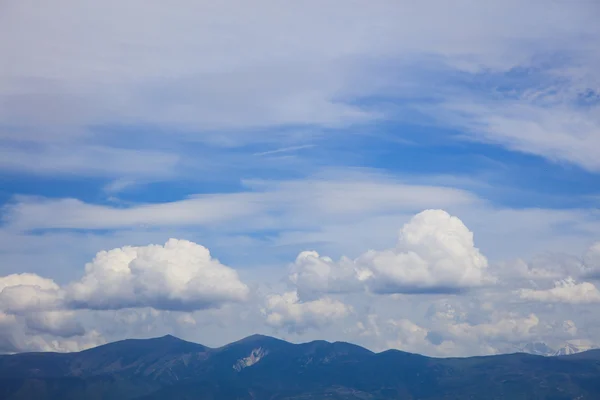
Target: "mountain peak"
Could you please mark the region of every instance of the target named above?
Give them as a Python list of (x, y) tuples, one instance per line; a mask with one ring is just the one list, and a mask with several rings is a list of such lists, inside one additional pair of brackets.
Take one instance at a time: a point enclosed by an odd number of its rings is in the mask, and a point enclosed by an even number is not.
[(246, 337), (239, 340), (239, 342), (243, 342), (260, 340), (267, 339), (274, 339), (272, 337), (260, 334), (253, 334), (251, 335)]
[(254, 334), (239, 340), (231, 344), (239, 344), (262, 343), (278, 343), (283, 342), (288, 343), (284, 341), (273, 337), (260, 334)]
[(169, 341), (182, 341), (184, 340), (170, 334), (166, 334), (166, 335), (159, 337), (154, 338), (154, 340)]
[(529, 354), (544, 356), (549, 356), (553, 355), (556, 351), (545, 343), (540, 341), (533, 342), (527, 343), (517, 348), (518, 352), (523, 352)]
[(562, 356), (575, 354), (587, 351), (598, 347), (588, 342), (580, 341), (568, 341), (562, 344), (558, 349), (554, 349), (548, 346), (546, 343), (538, 341), (539, 342), (533, 342), (527, 343), (517, 348), (518, 351), (530, 354), (544, 356)]

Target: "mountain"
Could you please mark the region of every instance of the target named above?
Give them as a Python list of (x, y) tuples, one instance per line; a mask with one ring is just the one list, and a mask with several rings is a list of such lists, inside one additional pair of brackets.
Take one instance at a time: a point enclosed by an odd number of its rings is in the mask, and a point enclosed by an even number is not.
[(219, 348), (211, 348), (169, 336), (144, 340), (124, 340), (76, 353), (29, 353), (0, 356), (0, 399), (88, 400), (115, 399), (155, 400), (172, 399), (224, 400), (291, 400), (326, 399), (349, 400), (425, 399), (430, 400), (470, 399), (553, 400), (580, 399), (600, 399), (600, 351), (595, 350), (561, 357), (544, 357), (521, 353), (481, 357), (437, 359), (395, 350), (376, 353), (350, 343), (317, 341), (297, 345), (268, 336), (255, 335)]
[(553, 355), (556, 351), (543, 342), (532, 342), (524, 345), (518, 348), (519, 352), (521, 352), (536, 355), (545, 356), (549, 356)]
[(597, 346), (587, 342), (572, 340), (564, 343), (556, 350), (550, 347), (545, 342), (533, 342), (527, 343), (521, 346), (517, 347), (517, 351), (525, 353), (543, 356), (558, 356), (571, 355), (598, 348)]
[(591, 350), (598, 347), (589, 343), (574, 341), (569, 341), (552, 354), (555, 356), (571, 355)]

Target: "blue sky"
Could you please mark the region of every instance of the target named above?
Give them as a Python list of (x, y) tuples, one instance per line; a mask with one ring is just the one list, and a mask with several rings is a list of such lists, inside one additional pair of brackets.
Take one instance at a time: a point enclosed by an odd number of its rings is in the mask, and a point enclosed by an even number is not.
[[(590, 207), (596, 205), (600, 182), (598, 174), (569, 163), (557, 162), (538, 156), (508, 150), (500, 146), (460, 139), (461, 132), (438, 127), (392, 122), (383, 122), (323, 133), (318, 137), (294, 146), (251, 145), (233, 149), (209, 148), (204, 144), (194, 144), (175, 150), (180, 157), (220, 160), (236, 159), (240, 162), (224, 162), (215, 174), (201, 175), (184, 173), (165, 179), (138, 183), (135, 178), (112, 178), (78, 176), (76, 172), (53, 175), (51, 171), (44, 174), (29, 174), (3, 170), (1, 199), (4, 204), (12, 201), (15, 195), (41, 196), (55, 198), (72, 197), (93, 203), (110, 204), (113, 196), (124, 202), (142, 203), (175, 201), (197, 193), (227, 193), (242, 190), (242, 179), (287, 179), (302, 178), (321, 168), (367, 168), (379, 170), (411, 180), (427, 180), (429, 176), (445, 175), (478, 181), (482, 184), (469, 187), (472, 191), (501, 206), (522, 208), (533, 207), (566, 208)], [(110, 189), (111, 185), (116, 185), (117, 193)]]
[[(353, 341), (378, 349), (393, 347), (436, 355), (484, 354), (511, 351), (526, 341), (543, 340), (556, 347), (568, 340), (600, 345), (600, 321), (588, 323), (583, 316), (600, 298), (589, 273), (600, 267), (600, 155), (600, 31), (596, 23), (600, 10), (593, 2), (437, 2), (417, 4), (396, 1), (276, 3), (262, 0), (253, 7), (234, 0), (217, 5), (183, 0), (177, 7), (159, 2), (107, 2), (92, 5), (66, 0), (50, 8), (23, 1), (0, 6), (0, 213), (0, 294), (9, 304), (0, 314), (8, 323), (0, 329), (0, 351), (77, 349), (128, 336), (174, 333), (209, 344), (259, 331), (299, 341), (320, 337)], [(243, 314), (246, 319), (238, 331), (225, 333), (222, 328)], [(27, 303), (29, 298), (43, 298), (53, 307), (41, 310)], [(158, 278), (173, 285), (165, 292), (150, 280)], [(443, 341), (428, 342), (428, 333), (442, 334)], [(83, 329), (61, 331), (75, 320)], [(135, 286), (142, 297), (133, 299), (127, 289)], [(339, 317), (341, 330), (327, 323)], [(524, 330), (503, 332), (515, 324)], [(216, 258), (205, 259), (204, 247)], [(451, 313), (443, 318), (431, 309)], [(103, 330), (94, 319), (112, 328)]]

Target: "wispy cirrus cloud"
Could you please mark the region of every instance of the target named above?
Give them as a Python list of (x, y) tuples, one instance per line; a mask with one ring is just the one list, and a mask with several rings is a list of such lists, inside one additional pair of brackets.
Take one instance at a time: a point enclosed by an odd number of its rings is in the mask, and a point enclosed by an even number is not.
[(297, 151), (311, 148), (315, 147), (315, 145), (307, 144), (309, 145), (305, 145), (291, 146), (279, 148), (272, 150), (255, 153), (252, 155), (258, 156), (262, 156), (275, 155), (283, 153), (289, 153)]
[[(444, 104), (431, 104), (446, 123), (459, 120), (460, 126), (478, 134), (473, 136), (514, 149), (574, 163), (595, 171), (598, 167), (588, 149), (596, 145), (597, 122), (593, 117), (595, 105), (588, 101), (588, 111), (561, 102), (538, 107), (523, 97), (514, 105), (468, 84), (488, 71), (507, 77), (520, 68), (530, 68), (528, 79), (539, 80), (539, 76), (553, 75), (552, 81), (541, 81), (538, 91), (552, 91), (560, 81), (559, 98), (579, 87), (589, 101), (597, 91), (599, 61), (593, 46), (600, 34), (595, 23), (596, 6), (586, 1), (573, 8), (565, 3), (546, 5), (508, 1), (480, 4), (473, 2), (418, 4), (411, 2), (380, 1), (367, 8), (360, 3), (343, 3), (334, 0), (285, 6), (264, 0), (250, 8), (242, 2), (231, 1), (214, 5), (184, 1), (175, 7), (157, 2), (134, 2), (127, 5), (112, 1), (88, 7), (69, 0), (47, 7), (22, 2), (3, 6), (0, 51), (9, 62), (0, 71), (0, 115), (1, 137), (16, 139), (26, 137), (45, 142), (70, 138), (85, 148), (104, 134), (90, 131), (92, 127), (124, 127), (151, 128), (176, 141), (200, 140), (219, 145), (252, 142), (272, 135), (273, 128), (295, 126), (342, 128), (371, 121), (393, 119), (397, 107), (373, 106), (373, 99), (419, 96), (436, 98), (431, 77), (423, 77), (422, 71), (437, 70), (433, 82), (442, 83), (458, 75), (465, 77), (461, 90), (468, 89), (466, 99), (445, 98)], [(86, 173), (86, 165), (72, 164), (74, 173)], [(75, 18), (65, 21), (60, 15), (66, 7)], [(553, 68), (539, 69), (540, 60), (551, 63)], [(142, 158), (131, 159), (140, 168), (147, 164)], [(116, 148), (124, 136), (108, 140)], [(131, 23), (141, 18), (149, 24)], [(284, 144), (281, 148), (307, 144)], [(16, 45), (11, 37), (21, 38)]]
[(448, 206), (478, 202), (477, 197), (465, 191), (445, 187), (410, 185), (380, 175), (359, 173), (335, 178), (319, 178), (276, 182), (262, 181), (246, 181), (247, 190), (232, 193), (197, 195), (182, 200), (166, 203), (132, 205), (123, 207), (85, 203), (76, 199), (17, 198), (12, 204), (5, 206), (3, 214), (5, 223), (12, 228), (21, 230), (46, 229), (120, 229), (138, 226), (189, 226), (216, 225), (236, 220), (237, 229), (279, 229), (284, 224), (292, 224), (300, 227), (310, 221), (342, 220), (359, 215), (376, 215), (401, 209), (408, 211), (441, 204)]

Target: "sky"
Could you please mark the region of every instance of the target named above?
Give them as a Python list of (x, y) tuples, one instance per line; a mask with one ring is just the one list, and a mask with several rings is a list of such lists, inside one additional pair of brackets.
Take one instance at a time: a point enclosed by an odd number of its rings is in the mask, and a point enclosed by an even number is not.
[(542, 341), (557, 349), (567, 343), (600, 346), (600, 24), (600, 4), (594, 1), (406, 1), (402, 0), (210, 1), (107, 0), (102, 2), (63, 0), (47, 2), (0, 1), (0, 353), (31, 351), (77, 351), (114, 340), (172, 335), (216, 347), (258, 332), (299, 343), (317, 339), (353, 342), (377, 351), (393, 348), (439, 357), (515, 352), (528, 342)]

